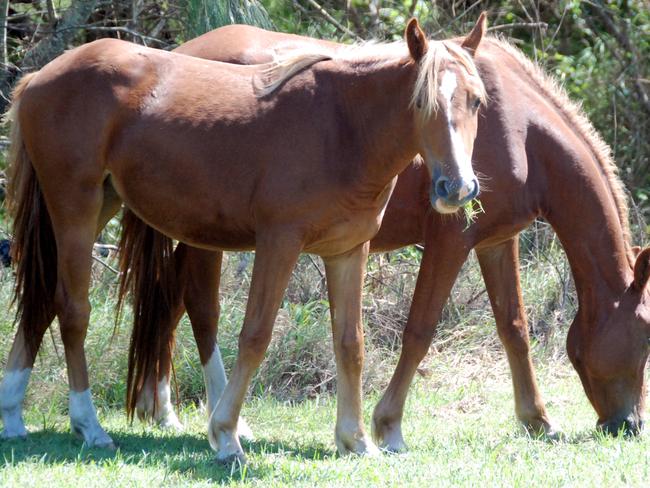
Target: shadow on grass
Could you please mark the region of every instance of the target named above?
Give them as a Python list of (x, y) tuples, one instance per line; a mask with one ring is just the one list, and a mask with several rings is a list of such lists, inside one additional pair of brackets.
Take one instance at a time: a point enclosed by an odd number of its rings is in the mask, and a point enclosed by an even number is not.
[[(264, 457), (277, 455), (299, 461), (328, 459), (335, 455), (334, 451), (320, 444), (296, 446), (262, 439), (251, 442), (244, 442), (243, 447), (249, 458), (249, 464), (243, 468), (238, 465), (224, 465), (216, 462), (214, 453), (210, 448), (206, 438), (201, 436), (188, 434), (178, 434), (171, 436), (154, 435), (146, 432), (141, 433), (109, 432), (117, 446), (117, 450), (94, 448), (87, 448), (74, 434), (47, 429), (30, 433), (28, 439), (0, 440), (0, 468), (25, 462), (53, 465), (70, 463), (79, 464), (96, 464), (101, 465), (116, 462), (143, 467), (161, 468), (170, 472), (196, 479), (223, 482), (247, 479), (260, 479), (271, 476), (274, 470), (273, 463), (264, 462)], [(252, 459), (259, 454), (263, 460)]]

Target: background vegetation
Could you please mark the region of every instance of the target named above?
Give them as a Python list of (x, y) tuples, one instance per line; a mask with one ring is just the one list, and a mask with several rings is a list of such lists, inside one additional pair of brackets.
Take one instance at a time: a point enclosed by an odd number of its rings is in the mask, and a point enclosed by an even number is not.
[[(175, 484), (235, 481), (242, 484), (326, 483), (348, 485), (352, 482), (425, 485), (471, 484), (480, 479), (490, 484), (600, 484), (615, 485), (640, 484), (649, 478), (648, 440), (629, 442), (602, 438), (593, 432), (595, 417), (563, 352), (566, 329), (575, 313), (576, 302), (570, 271), (559, 244), (547, 225), (540, 221), (521, 235), (522, 277), (535, 359), (541, 370), (541, 386), (552, 414), (569, 435), (559, 445), (533, 441), (521, 435), (514, 420), (509, 375), (475, 257), (465, 265), (447, 306), (430, 354), (423, 363), (408, 405), (406, 431), (414, 452), (404, 457), (374, 461), (334, 460), (332, 436), (335, 374), (322, 263), (308, 256), (301, 258), (278, 317), (271, 348), (251, 387), (252, 402), (245, 412), (262, 441), (248, 446), (253, 453), (250, 470), (236, 473), (213, 468), (204, 432), (202, 371), (188, 322), (183, 319), (175, 362), (179, 407), (189, 430), (181, 436), (126, 426), (123, 414), (126, 353), (131, 318), (127, 310), (115, 335), (113, 325), (116, 276), (111, 244), (117, 242), (118, 223), (112, 222), (102, 238), (110, 247), (97, 254), (93, 273), (92, 314), (87, 350), (94, 394), (102, 417), (122, 447), (119, 453), (86, 452), (66, 431), (67, 384), (63, 351), (56, 326), (39, 356), (27, 396), (27, 421), (35, 435), (27, 442), (0, 443), (5, 462), (0, 475), (0, 485), (41, 484), (49, 480), (61, 483), (77, 478), (89, 485)], [(234, 22), (251, 23), (273, 29), (344, 41), (400, 38), (407, 19), (416, 15), (432, 38), (443, 38), (468, 31), (481, 10), (488, 10), (491, 32), (510, 37), (526, 53), (556, 75), (574, 100), (581, 101), (591, 120), (609, 142), (633, 202), (632, 221), (636, 244), (646, 244), (650, 209), (650, 67), (650, 10), (646, 1), (444, 0), (229, 0), (113, 1), (45, 0), (0, 2), (0, 26), (6, 22), (5, 36), (0, 36), (0, 105), (7, 101), (11, 87), (20, 74), (40, 67), (67, 48), (108, 35), (167, 50), (211, 28)], [(364, 303), (367, 338), (367, 362), (364, 376), (368, 413), (394, 367), (419, 265), (420, 251), (411, 248), (370, 258)], [(251, 254), (226, 255), (219, 339), (227, 368), (233, 363), (251, 272)], [(5, 359), (13, 336), (13, 309), (0, 314), (0, 358)], [(0, 276), (0, 303), (8, 303), (14, 278), (7, 268)], [(3, 217), (0, 230), (9, 239), (9, 224)]]

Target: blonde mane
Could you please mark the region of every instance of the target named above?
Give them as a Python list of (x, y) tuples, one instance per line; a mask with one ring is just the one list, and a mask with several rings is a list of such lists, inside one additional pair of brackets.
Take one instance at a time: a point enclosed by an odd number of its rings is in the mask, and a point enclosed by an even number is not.
[(553, 105), (572, 125), (575, 130), (585, 141), (594, 155), (603, 174), (608, 183), (617, 211), (627, 252), (627, 257), (632, 267), (634, 263), (631, 247), (631, 233), (629, 223), (629, 209), (623, 184), (618, 175), (618, 169), (612, 157), (610, 148), (593, 126), (579, 105), (571, 100), (556, 79), (547, 74), (535, 63), (526, 56), (523, 52), (506, 41), (491, 36), (488, 40), (514, 58), (528, 76), (534, 80), (543, 94)]
[[(310, 46), (298, 49), (294, 48), (284, 51), (275, 51), (275, 59), (264, 67), (255, 78), (254, 84), (258, 97), (264, 97), (274, 92), (286, 81), (301, 71), (321, 61), (330, 60), (349, 62), (365, 62), (378, 65), (408, 56), (408, 50), (404, 41), (382, 43), (372, 41), (341, 47)], [(465, 68), (470, 75), (480, 79), (477, 69), (472, 59), (465, 50), (453, 42), (441, 41), (429, 41), (428, 48), (418, 67), (418, 72), (410, 103), (411, 108), (417, 106), (423, 117), (428, 118), (438, 110), (437, 95), (439, 88), (438, 76), (443, 60), (455, 61)], [(485, 102), (486, 97), (484, 88), (481, 82), (481, 100)]]

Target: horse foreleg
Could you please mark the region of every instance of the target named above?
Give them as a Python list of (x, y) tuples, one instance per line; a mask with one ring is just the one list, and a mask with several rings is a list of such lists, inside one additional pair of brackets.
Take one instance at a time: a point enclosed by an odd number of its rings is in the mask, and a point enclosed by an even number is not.
[(530, 352), (528, 327), (520, 283), (518, 247), (518, 236), (502, 244), (493, 247), (477, 250), (477, 254), (495, 318), (498, 333), (507, 355), (511, 371), (514, 390), (516, 416), (530, 433), (556, 436), (557, 432), (548, 415), (537, 385)]
[(247, 389), (254, 372), (261, 362), (270, 342), (274, 321), (290, 276), (301, 249), (301, 245), (298, 239), (292, 239), (283, 233), (258, 233), (255, 257), (250, 290), (245, 316), (239, 339), (239, 349), (238, 356), (229, 381), (216, 407), (211, 415), (208, 432), (210, 443), (217, 452), (217, 461), (228, 462), (235, 460), (245, 461), (245, 457), (237, 436), (237, 423)]
[(442, 310), (458, 273), (469, 252), (467, 247), (453, 239), (434, 239), (427, 239), (408, 319), (403, 335), (402, 351), (395, 371), (385, 392), (374, 410), (372, 424), (373, 437), (381, 448), (394, 452), (405, 451), (407, 447), (404, 441), (401, 426), (407, 394), (417, 368), (429, 349)]
[(337, 420), (335, 434), (337, 448), (340, 454), (354, 453), (359, 454), (377, 454), (378, 450), (365, 431), (363, 424), (362, 407), (362, 383), (361, 379), (364, 357), (364, 337), (361, 313), (361, 300), (363, 282), (368, 253), (368, 242), (345, 254), (324, 259), (326, 272), (337, 374)]
[[(201, 362), (203, 368), (207, 399), (207, 413), (211, 415), (223, 393), (227, 383), (227, 379), (217, 340), (218, 324), (220, 312), (219, 297), (219, 288), (223, 253), (192, 248), (179, 244), (177, 251), (179, 251), (177, 263), (181, 266), (186, 266), (183, 276), (185, 284), (184, 300), (191, 323)], [(240, 417), (238, 421), (237, 431), (238, 437), (253, 441), (253, 435), (251, 430), (244, 419)]]

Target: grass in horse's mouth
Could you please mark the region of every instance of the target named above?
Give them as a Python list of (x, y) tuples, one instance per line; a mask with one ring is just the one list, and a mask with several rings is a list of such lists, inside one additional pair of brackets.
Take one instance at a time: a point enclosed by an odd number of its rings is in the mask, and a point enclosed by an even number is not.
[(478, 215), (485, 212), (480, 200), (477, 198), (466, 203), (462, 208), (466, 222), (465, 231), (475, 222), (478, 217)]

